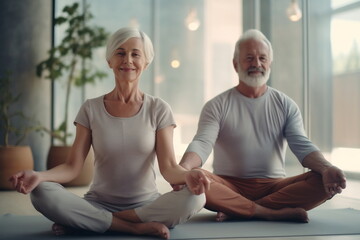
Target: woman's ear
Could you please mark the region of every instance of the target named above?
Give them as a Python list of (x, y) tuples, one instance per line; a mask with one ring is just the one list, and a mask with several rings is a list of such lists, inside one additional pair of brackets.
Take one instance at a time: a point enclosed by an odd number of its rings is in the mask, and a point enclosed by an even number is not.
[(109, 60), (107, 60), (108, 65), (111, 69), (111, 65)]

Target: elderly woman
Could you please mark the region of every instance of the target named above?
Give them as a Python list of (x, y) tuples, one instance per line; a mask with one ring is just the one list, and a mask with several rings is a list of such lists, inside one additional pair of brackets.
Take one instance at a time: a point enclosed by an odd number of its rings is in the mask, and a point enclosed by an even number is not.
[[(116, 231), (142, 235), (154, 235), (165, 239), (169, 238), (169, 228), (186, 221), (200, 210), (205, 204), (204, 192), (209, 186), (208, 180), (202, 172), (197, 170), (187, 171), (176, 163), (172, 140), (175, 124), (171, 110), (168, 104), (159, 98), (148, 95), (139, 89), (139, 82), (142, 73), (152, 61), (154, 53), (151, 41), (145, 33), (133, 28), (122, 28), (111, 36), (108, 43), (106, 56), (109, 67), (113, 70), (115, 81), (115, 88), (105, 95), (85, 101), (74, 122), (76, 126), (76, 135), (70, 156), (64, 164), (43, 172), (23, 171), (16, 174), (10, 179), (18, 192), (26, 194), (30, 192), (33, 205), (40, 212), (55, 223), (53, 227), (54, 234), (63, 234), (70, 229), (79, 229), (97, 232)], [(78, 175), (81, 170), (86, 156), (92, 145), (95, 155), (95, 175), (90, 188), (83, 198), (77, 196), (64, 189), (59, 183), (69, 182)], [(156, 188), (154, 168), (155, 157), (156, 155), (161, 173), (170, 184), (185, 184), (189, 187), (177, 192), (171, 192), (161, 195)]]

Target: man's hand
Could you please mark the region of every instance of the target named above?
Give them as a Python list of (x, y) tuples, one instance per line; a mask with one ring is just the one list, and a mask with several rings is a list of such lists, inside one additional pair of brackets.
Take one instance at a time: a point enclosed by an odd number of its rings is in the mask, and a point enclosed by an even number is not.
[(342, 170), (341, 170), (335, 166), (330, 166), (325, 169), (322, 173), (322, 177), (324, 185), (325, 190), (329, 197), (330, 198), (337, 194), (342, 192), (343, 191), (341, 190), (346, 188), (346, 178)]
[(210, 189), (210, 181), (202, 171), (198, 169), (193, 169), (187, 173), (185, 178), (187, 187), (193, 194), (197, 195), (201, 194)]
[(31, 192), (40, 182), (39, 174), (37, 172), (30, 170), (26, 170), (28, 171), (22, 171), (15, 174), (9, 178), (9, 181), (11, 181), (13, 185), (14, 189), (20, 193), (27, 194)]

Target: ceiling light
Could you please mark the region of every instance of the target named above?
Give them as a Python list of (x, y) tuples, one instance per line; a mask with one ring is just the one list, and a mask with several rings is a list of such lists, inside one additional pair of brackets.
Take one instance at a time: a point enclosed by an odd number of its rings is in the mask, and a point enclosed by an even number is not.
[(200, 26), (200, 22), (198, 18), (197, 17), (197, 13), (195, 9), (191, 9), (185, 20), (185, 23), (187, 27), (190, 31), (196, 31)]
[(302, 16), (302, 13), (297, 1), (298, 0), (291, 0), (291, 2), (289, 6), (286, 11), (288, 17), (291, 21), (295, 22), (300, 20)]

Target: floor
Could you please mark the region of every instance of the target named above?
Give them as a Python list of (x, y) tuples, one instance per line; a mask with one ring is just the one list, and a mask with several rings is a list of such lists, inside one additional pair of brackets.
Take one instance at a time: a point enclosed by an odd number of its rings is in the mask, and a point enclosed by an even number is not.
[[(20, 194), (14, 191), (0, 191), (0, 215), (6, 214), (27, 215), (37, 215), (39, 214), (32, 206), (28, 195)], [(318, 208), (349, 208), (360, 209), (360, 181), (354, 181), (348, 180), (347, 188), (343, 192), (342, 194), (335, 196), (332, 200), (327, 202)], [(320, 236), (300, 237), (268, 238), (232, 238), (232, 240), (286, 240), (284, 239), (293, 240), (349, 240), (360, 239), (360, 235), (336, 235), (332, 236)], [(70, 191), (81, 196), (87, 191), (88, 187), (73, 187), (67, 189)], [(165, 192), (171, 189), (169, 185), (162, 180), (158, 180), (158, 185), (160, 192)]]

